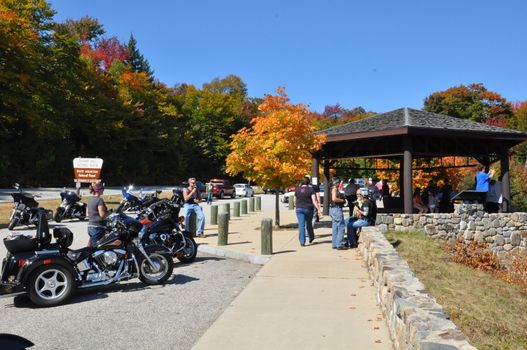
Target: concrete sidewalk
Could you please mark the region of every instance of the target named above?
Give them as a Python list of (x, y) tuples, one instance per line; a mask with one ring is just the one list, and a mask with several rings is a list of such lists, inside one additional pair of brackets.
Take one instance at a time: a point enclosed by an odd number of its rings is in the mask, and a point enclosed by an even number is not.
[[(254, 279), (240, 294), (194, 346), (196, 350), (213, 349), (393, 349), (386, 323), (376, 302), (375, 292), (362, 259), (357, 249), (340, 251), (331, 249), (331, 224), (328, 216), (315, 229), (316, 238), (313, 244), (301, 247), (297, 239), (296, 217), (293, 210), (281, 209), (281, 223), (286, 229), (273, 230), (273, 255), (257, 274)], [(260, 222), (263, 217), (275, 218), (272, 210), (244, 215), (240, 218), (232, 218), (229, 224), (229, 245), (217, 248), (241, 254), (260, 254)], [(217, 226), (207, 225), (205, 238), (197, 238), (198, 243), (207, 244), (209, 248), (217, 245)]]

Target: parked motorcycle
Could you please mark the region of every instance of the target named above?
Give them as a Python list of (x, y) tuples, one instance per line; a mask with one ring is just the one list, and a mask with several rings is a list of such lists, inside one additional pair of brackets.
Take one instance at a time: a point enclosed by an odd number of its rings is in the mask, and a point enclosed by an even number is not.
[(136, 196), (132, 193), (133, 187), (131, 184), (128, 188), (122, 188), (122, 194), (123, 198), (122, 199), (116, 210), (118, 212), (133, 211), (137, 211), (141, 210), (158, 201), (159, 200), (158, 195), (162, 192), (157, 190), (150, 194), (145, 194), (141, 189), (139, 196), (140, 197)]
[(73, 234), (68, 228), (56, 228), (52, 231), (55, 242), (51, 243), (52, 238), (44, 214), (39, 213), (36, 237), (28, 237), (22, 234), (12, 235), (3, 240), (8, 252), (3, 261), (0, 285), (0, 295), (13, 295), (26, 293), (34, 304), (45, 307), (54, 306), (65, 302), (76, 288), (85, 288), (106, 285), (137, 277), (146, 285), (162, 284), (172, 275), (173, 263), (170, 252), (166, 247), (158, 245), (145, 245), (142, 226), (138, 221), (120, 214), (112, 214), (110, 233), (97, 242), (96, 246), (73, 250), (69, 248), (73, 240)]
[(84, 220), (86, 216), (86, 204), (81, 202), (80, 203), (81, 198), (76, 192), (64, 190), (60, 194), (62, 201), (59, 207), (55, 210), (54, 221), (58, 223), (65, 219), (69, 219), (76, 218), (80, 220)]
[(39, 207), (39, 203), (35, 200), (35, 196), (29, 194), (22, 191), (19, 184), (17, 182), (13, 187), (19, 191), (11, 194), (13, 198), (15, 205), (9, 219), (8, 229), (11, 230), (18, 225), (34, 225), (37, 223), (38, 219), (37, 215), (41, 210), (45, 211), (47, 220), (51, 219), (53, 215), (51, 210), (47, 210)]
[(161, 244), (168, 248), (171, 252), (173, 257), (184, 263), (190, 263), (195, 260), (197, 253), (197, 245), (190, 232), (184, 229), (184, 217), (179, 215), (181, 204), (180, 198), (174, 190), (174, 196), (170, 199), (163, 199), (153, 204), (138, 214), (139, 221), (148, 228), (146, 235), (148, 244)]

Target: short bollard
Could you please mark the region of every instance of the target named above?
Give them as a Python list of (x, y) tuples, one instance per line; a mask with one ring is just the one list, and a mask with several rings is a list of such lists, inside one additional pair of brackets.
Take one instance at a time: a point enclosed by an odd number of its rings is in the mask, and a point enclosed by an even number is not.
[(210, 220), (210, 224), (215, 225), (217, 225), (218, 221), (218, 206), (216, 205), (214, 205), (210, 207), (211, 212)]
[(227, 213), (223, 212), (218, 215), (218, 245), (220, 246), (229, 244), (228, 243), (228, 230), (229, 218)]
[(237, 201), (235, 203), (234, 201), (233, 208), (233, 217), (240, 217), (240, 203), (241, 202)]
[(252, 197), (250, 198), (249, 199), (249, 206), (248, 210), (251, 212), (254, 212), (255, 210), (255, 199), (256, 198)]
[[(228, 219), (230, 219), (230, 203), (224, 203), (222, 206), (222, 211), (221, 209), (220, 213), (227, 213), (228, 215)], [(219, 218), (218, 219), (219, 221)]]
[(256, 211), (261, 211), (261, 197), (259, 196), (254, 198), (256, 198), (256, 200), (255, 207)]
[(271, 255), (272, 253), (272, 219), (270, 218), (265, 218), (261, 220), (261, 254), (264, 255)]
[(188, 230), (191, 234), (192, 238), (196, 236), (196, 227), (197, 229), (196, 220), (197, 218), (195, 213), (193, 210), (190, 214), (188, 225)]
[(247, 200), (245, 199), (244, 198), (241, 202), (241, 214), (244, 215), (248, 213), (247, 210)]
[(288, 208), (289, 210), (293, 210), (294, 208), (294, 203), (293, 196), (289, 196), (288, 199)]

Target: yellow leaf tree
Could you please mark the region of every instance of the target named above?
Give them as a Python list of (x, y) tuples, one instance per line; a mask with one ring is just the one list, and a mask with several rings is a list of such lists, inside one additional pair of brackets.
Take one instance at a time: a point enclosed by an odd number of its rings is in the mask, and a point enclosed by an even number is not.
[[(251, 126), (240, 130), (233, 136), (230, 146), (231, 151), (226, 160), (227, 172), (232, 175), (243, 173), (244, 177), (263, 186), (274, 188), (286, 187), (297, 182), (310, 170), (312, 157), (312, 153), (320, 149), (325, 140), (325, 136), (313, 134), (314, 130), (307, 107), (302, 104), (291, 104), (284, 89), (279, 87), (276, 96), (266, 95), (263, 101), (258, 107), (259, 113), (251, 122)], [(276, 191), (275, 208), (275, 226), (280, 226), (278, 191)]]

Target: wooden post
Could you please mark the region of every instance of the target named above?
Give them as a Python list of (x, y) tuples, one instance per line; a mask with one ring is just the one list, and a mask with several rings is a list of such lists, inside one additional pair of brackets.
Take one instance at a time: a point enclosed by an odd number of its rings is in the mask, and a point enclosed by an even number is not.
[(228, 243), (228, 232), (229, 218), (229, 214), (224, 212), (223, 212), (218, 215), (218, 245), (220, 246), (229, 244)]
[(235, 203), (234, 201), (233, 208), (233, 217), (240, 217), (240, 203), (241, 202), (237, 201)]
[(242, 215), (246, 215), (248, 211), (247, 210), (247, 200), (245, 199), (244, 198), (241, 202), (241, 213)]
[(196, 220), (196, 215), (194, 211), (193, 210), (190, 214), (188, 225), (189, 227), (187, 228), (189, 232), (190, 232), (192, 237), (195, 237), (196, 235), (196, 227), (197, 229)]
[(211, 213), (210, 220), (210, 224), (215, 225), (217, 225), (218, 221), (218, 207), (217, 205), (213, 205), (210, 207)]
[(254, 197), (250, 197), (248, 201), (249, 202), (249, 206), (248, 210), (251, 212), (254, 212), (255, 210), (255, 201)]
[(404, 202), (404, 214), (413, 214), (413, 195), (412, 182), (413, 178), (412, 173), (412, 165), (413, 161), (411, 140), (407, 137), (404, 141), (403, 166), (403, 175), (404, 193), (402, 193)]
[(293, 196), (288, 196), (288, 208), (289, 210), (293, 210), (294, 208), (294, 203)]
[[(230, 219), (230, 203), (224, 203), (222, 206), (222, 208), (221, 213), (225, 213), (227, 214), (229, 219)], [(218, 220), (219, 222), (219, 217)]]
[(330, 199), (329, 201), (330, 192), (330, 188), (329, 177), (330, 179), (329, 166), (330, 164), (328, 160), (325, 160), (324, 163), (323, 176), (324, 174), (324, 196), (322, 200), (323, 202), (323, 215), (329, 215), (329, 207)]
[(254, 198), (256, 198), (256, 200), (255, 207), (256, 211), (261, 211), (261, 197), (259, 196)]
[(272, 219), (270, 218), (265, 218), (261, 220), (261, 254), (264, 255), (271, 255), (272, 253)]
[(511, 206), (510, 182), (509, 171), (509, 160), (508, 149), (504, 148), (500, 155), (501, 178), (502, 186), (502, 206), (501, 211), (506, 213), (511, 211)]

